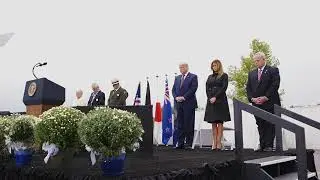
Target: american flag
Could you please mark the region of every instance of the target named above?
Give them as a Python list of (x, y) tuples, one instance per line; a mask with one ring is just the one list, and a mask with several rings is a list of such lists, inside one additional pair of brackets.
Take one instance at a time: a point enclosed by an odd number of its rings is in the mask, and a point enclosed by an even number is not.
[(134, 104), (132, 105), (137, 106), (141, 104), (141, 84), (139, 81), (138, 87), (134, 101)]

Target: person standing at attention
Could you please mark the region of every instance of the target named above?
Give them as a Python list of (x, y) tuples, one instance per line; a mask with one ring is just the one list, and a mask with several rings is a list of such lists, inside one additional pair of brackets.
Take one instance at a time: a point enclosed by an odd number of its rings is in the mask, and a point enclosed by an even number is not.
[(84, 100), (83, 99), (83, 91), (80, 89), (79, 88), (76, 92), (76, 101), (75, 99), (72, 105), (73, 106), (86, 106), (86, 104)]
[(220, 60), (217, 59), (211, 62), (211, 68), (214, 74), (209, 75), (206, 83), (206, 87), (207, 103), (206, 107), (204, 120), (207, 122), (212, 124), (212, 133), (213, 139), (212, 146), (212, 150), (222, 150), (222, 145), (221, 140), (223, 136), (223, 123), (231, 120), (226, 92), (228, 85), (228, 74), (224, 73), (222, 64)]
[(98, 84), (94, 83), (92, 85), (92, 91), (94, 92), (92, 92), (88, 102), (88, 106), (104, 106), (105, 104), (105, 95), (100, 89)]
[[(250, 72), (249, 71), (248, 77), (247, 86), (246, 84), (247, 97), (250, 103), (254, 106), (262, 109), (270, 113), (274, 113), (274, 104), (280, 105), (280, 99), (278, 91), (280, 84), (280, 77), (278, 68), (270, 66), (266, 64), (266, 57), (264, 53), (260, 52), (254, 54), (253, 59), (255, 64), (257, 68)], [(268, 152), (273, 151), (273, 146), (275, 135), (275, 126), (261, 118), (255, 116), (256, 122), (258, 127), (260, 146), (257, 151), (263, 151)]]
[(172, 92), (175, 102), (177, 110), (177, 114), (178, 130), (177, 128), (178, 136), (178, 143), (177, 148), (180, 149), (191, 148), (194, 135), (195, 111), (197, 104), (196, 96), (195, 94), (197, 90), (198, 86), (198, 80), (197, 75), (188, 72), (189, 68), (187, 63), (180, 63), (179, 67), (181, 74), (176, 77), (172, 90)]
[(111, 106), (125, 106), (126, 104), (126, 100), (128, 96), (128, 92), (123, 88), (120, 86), (119, 81), (118, 79), (113, 79), (111, 82), (114, 89), (110, 91), (109, 97), (108, 100), (108, 105)]

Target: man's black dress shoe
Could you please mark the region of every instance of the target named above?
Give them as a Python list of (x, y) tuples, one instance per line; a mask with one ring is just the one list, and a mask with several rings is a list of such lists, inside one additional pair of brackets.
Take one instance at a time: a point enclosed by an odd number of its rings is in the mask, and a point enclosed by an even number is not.
[(179, 146), (175, 147), (175, 149), (185, 149), (185, 147), (183, 146)]
[(255, 152), (263, 152), (265, 150), (260, 148), (254, 151)]

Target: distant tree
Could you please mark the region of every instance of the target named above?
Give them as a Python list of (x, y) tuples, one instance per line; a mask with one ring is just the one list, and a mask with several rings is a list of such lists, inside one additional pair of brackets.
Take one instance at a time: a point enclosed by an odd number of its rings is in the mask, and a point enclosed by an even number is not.
[[(241, 64), (240, 68), (239, 68), (235, 66), (230, 66), (229, 68), (229, 72), (230, 82), (233, 86), (234, 88), (230, 94), (229, 92), (229, 97), (236, 98), (241, 101), (249, 103), (248, 102), (245, 89), (247, 81), (248, 75), (248, 73), (256, 67), (252, 58), (254, 54), (258, 52), (262, 52), (265, 54), (267, 62), (268, 65), (278, 67), (280, 64), (279, 59), (273, 56), (272, 57), (272, 52), (269, 44), (263, 41), (257, 40), (259, 39), (255, 39), (250, 43), (250, 47), (251, 53), (247, 56), (242, 56), (241, 59)], [(280, 90), (280, 95), (284, 94), (284, 89)]]

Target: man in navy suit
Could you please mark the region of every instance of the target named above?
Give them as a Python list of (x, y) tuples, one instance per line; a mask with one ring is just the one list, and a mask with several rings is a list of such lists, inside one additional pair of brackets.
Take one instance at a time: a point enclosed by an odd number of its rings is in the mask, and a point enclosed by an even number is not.
[[(280, 105), (280, 99), (278, 91), (280, 83), (280, 77), (278, 68), (266, 65), (266, 58), (264, 53), (258, 52), (252, 57), (255, 62), (257, 68), (249, 73), (246, 88), (248, 100), (252, 103), (252, 105), (262, 109), (271, 113), (274, 113), (274, 104)], [(256, 118), (256, 123), (258, 127), (260, 146), (258, 151), (273, 151), (273, 144), (275, 136), (275, 126), (272, 124), (258, 117), (254, 117)]]
[(172, 90), (172, 92), (177, 110), (177, 119), (178, 127), (177, 131), (178, 141), (178, 147), (176, 148), (184, 149), (185, 147), (190, 148), (192, 144), (194, 133), (195, 114), (195, 110), (197, 106), (197, 102), (195, 93), (196, 93), (198, 86), (198, 82), (197, 75), (188, 72), (188, 63), (180, 63), (179, 67), (181, 74), (176, 77)]
[(104, 106), (105, 104), (105, 95), (100, 89), (98, 84), (94, 83), (93, 82), (92, 87), (93, 92), (91, 94), (90, 98), (88, 102), (88, 106)]

